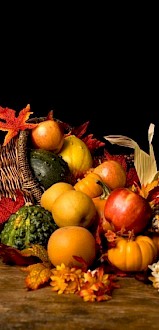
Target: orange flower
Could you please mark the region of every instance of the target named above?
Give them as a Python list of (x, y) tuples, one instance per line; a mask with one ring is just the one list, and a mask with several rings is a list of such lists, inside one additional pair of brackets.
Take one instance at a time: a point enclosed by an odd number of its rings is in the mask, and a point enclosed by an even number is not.
[(63, 294), (75, 293), (82, 297), (86, 301), (94, 302), (95, 301), (102, 301), (106, 300), (111, 299), (111, 291), (114, 286), (113, 282), (113, 278), (111, 275), (105, 274), (103, 268), (101, 267), (93, 271), (89, 270), (86, 272), (82, 271), (82, 269), (66, 267), (63, 263), (59, 266), (56, 266), (56, 268), (51, 270), (52, 274), (50, 277), (51, 279), (50, 285), (52, 286), (53, 290), (60, 294), (65, 293)]
[(85, 282), (85, 283), (82, 287), (79, 293), (80, 296), (83, 297), (84, 301), (92, 301), (90, 302), (107, 300), (111, 299), (110, 293), (110, 289), (111, 281), (108, 274), (104, 274), (104, 271), (102, 267), (100, 267), (93, 271), (86, 271), (88, 272), (84, 274)]
[(50, 276), (51, 280), (50, 284), (53, 288), (53, 291), (57, 291), (60, 294), (64, 293), (67, 294), (72, 293), (76, 293), (79, 289), (81, 285), (81, 281), (83, 274), (82, 270), (80, 269), (66, 267), (64, 264), (61, 264), (61, 266), (56, 266), (56, 268), (51, 270), (53, 275)]

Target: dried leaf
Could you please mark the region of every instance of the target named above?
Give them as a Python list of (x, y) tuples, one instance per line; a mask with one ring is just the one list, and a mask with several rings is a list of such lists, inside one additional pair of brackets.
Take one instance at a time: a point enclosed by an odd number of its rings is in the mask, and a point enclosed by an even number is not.
[(111, 242), (116, 242), (117, 237), (118, 237), (116, 233), (111, 230), (107, 230), (106, 234), (105, 232), (105, 236), (107, 240), (107, 241), (113, 243)]
[(83, 138), (81, 137), (86, 133), (89, 123), (89, 121), (86, 122), (81, 125), (77, 127), (72, 128), (71, 133), (72, 134), (79, 138)]
[(156, 183), (156, 185), (154, 184), (152, 189), (152, 186), (148, 193), (147, 200), (155, 205), (159, 203), (159, 182), (155, 180), (154, 183)]
[(139, 184), (139, 179), (135, 168), (131, 167), (126, 173), (126, 185), (124, 186), (129, 187), (130, 187), (135, 183)]
[(47, 251), (42, 245), (38, 244), (34, 244), (30, 247), (22, 250), (21, 253), (24, 256), (33, 256), (38, 258), (42, 261), (45, 266), (50, 268), (51, 267), (51, 263), (48, 257)]
[(127, 170), (127, 163), (125, 155), (114, 155), (110, 154), (107, 150), (104, 150), (104, 154), (105, 160), (113, 160), (117, 161), (121, 164), (125, 171)]
[(155, 180), (145, 186), (141, 186), (141, 188), (139, 194), (143, 197), (147, 199), (149, 195), (149, 192), (153, 191), (154, 188), (158, 186), (158, 180)]
[(4, 131), (8, 131), (8, 132), (5, 137), (3, 144), (3, 146), (6, 146), (10, 140), (18, 134), (20, 130), (32, 129), (36, 127), (38, 125), (36, 124), (26, 123), (30, 116), (33, 112), (30, 112), (30, 105), (27, 105), (25, 108), (20, 111), (18, 117), (16, 117), (16, 111), (9, 108), (8, 107), (4, 108), (0, 107), (0, 118), (2, 121), (0, 120), (0, 130)]
[(99, 249), (102, 250), (102, 239), (101, 237), (103, 233), (103, 221), (105, 221), (101, 218), (99, 218), (98, 224), (96, 229), (94, 235), (96, 242), (97, 246), (99, 246)]
[(87, 146), (91, 153), (97, 149), (101, 147), (105, 146), (105, 143), (93, 137), (93, 134), (90, 134), (86, 136), (84, 136), (87, 131), (88, 126), (90, 122), (88, 121), (77, 127), (73, 127), (71, 128), (67, 123), (66, 129), (67, 127), (67, 132), (69, 127), (69, 133), (66, 135), (74, 135), (82, 140)]
[(29, 266), (25, 268), (21, 268), (23, 269), (21, 270), (29, 273), (25, 280), (26, 285), (28, 289), (35, 290), (37, 289), (48, 282), (50, 278), (52, 265), (48, 257), (47, 251), (43, 246), (38, 244), (35, 244), (30, 247), (21, 251), (22, 255), (26, 257), (26, 256), (29, 257), (33, 256), (40, 259), (42, 262), (37, 263)]
[(43, 285), (48, 283), (50, 279), (51, 273), (51, 269), (46, 267), (43, 263), (39, 263), (31, 265), (30, 265), (26, 268), (22, 268), (22, 272), (23, 271), (29, 272), (28, 276), (25, 279), (25, 283), (28, 289), (35, 290), (42, 286)]
[(81, 266), (80, 268), (84, 271), (86, 271), (88, 269), (88, 265), (84, 259), (82, 257), (76, 256), (73, 255), (72, 257), (78, 262), (82, 265)]
[(107, 135), (109, 136), (104, 136), (104, 140), (105, 139), (111, 143), (112, 144), (117, 144), (117, 145), (133, 149), (138, 145), (135, 141), (130, 138), (126, 136), (120, 135)]
[(16, 190), (16, 198), (14, 201), (12, 198), (8, 197), (2, 197), (0, 201), (0, 224), (1, 224), (7, 221), (11, 215), (12, 214), (16, 213), (19, 209), (21, 207), (25, 204), (24, 196), (20, 190)]
[(105, 143), (93, 137), (93, 134), (89, 134), (89, 135), (85, 137), (82, 139), (85, 144), (86, 144), (91, 153), (97, 149), (101, 147), (104, 147), (105, 145)]
[(133, 148), (134, 150), (134, 164), (140, 183), (140, 184), (145, 186), (153, 181), (157, 173), (157, 165), (154, 154), (152, 143), (152, 141), (154, 133), (154, 124), (151, 123), (149, 127), (148, 133), (149, 149), (149, 154), (143, 151), (135, 141), (126, 136), (118, 135), (113, 136), (113, 135), (103, 137), (111, 143), (126, 147)]
[(35, 258), (34, 258), (31, 256), (26, 256), (22, 255), (21, 251), (18, 250), (18, 249), (8, 246), (4, 244), (0, 243), (0, 259), (2, 259), (2, 262), (6, 264), (11, 265), (26, 266), (35, 263)]

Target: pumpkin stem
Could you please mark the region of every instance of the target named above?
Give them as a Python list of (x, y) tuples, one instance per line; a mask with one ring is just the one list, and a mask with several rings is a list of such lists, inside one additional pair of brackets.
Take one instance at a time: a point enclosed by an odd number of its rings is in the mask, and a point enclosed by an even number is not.
[(98, 179), (96, 183), (100, 185), (101, 186), (103, 191), (101, 195), (100, 194), (100, 199), (104, 200), (105, 199), (107, 198), (111, 191), (111, 189), (103, 182), (99, 180)]
[(127, 232), (126, 231), (123, 227), (121, 230), (117, 232), (117, 236), (118, 235), (124, 238), (125, 238), (129, 241), (131, 241), (135, 239), (135, 237), (134, 230), (131, 230)]
[(134, 240), (135, 237), (134, 230), (132, 230), (128, 232), (128, 239), (129, 241)]

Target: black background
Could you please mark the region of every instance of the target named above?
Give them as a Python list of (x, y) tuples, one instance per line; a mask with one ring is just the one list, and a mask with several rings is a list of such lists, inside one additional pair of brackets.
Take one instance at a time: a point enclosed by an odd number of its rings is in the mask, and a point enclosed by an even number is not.
[(21, 21), (16, 27), (14, 19), (8, 35), (4, 34), (1, 39), (0, 72), (0, 106), (12, 108), (18, 112), (29, 103), (35, 116), (45, 116), (50, 110), (54, 110), (54, 116), (75, 126), (89, 120), (90, 124), (89, 129), (95, 135), (102, 137), (111, 134), (119, 134), (126, 135), (135, 140), (143, 150), (148, 151), (148, 130), (150, 123), (155, 123), (155, 133), (153, 141), (157, 162), (159, 157), (159, 123), (158, 100), (158, 47), (155, 36), (156, 27), (155, 19), (150, 22), (147, 16), (141, 22), (141, 15), (130, 17), (129, 11), (127, 17), (117, 17), (118, 13), (111, 12), (111, 20), (108, 14), (102, 14), (102, 8), (96, 12), (96, 7), (92, 13), (91, 8), (86, 12), (82, 11), (82, 16), (78, 16), (75, 10), (71, 21), (66, 16), (64, 21), (62, 16), (55, 24), (56, 15), (51, 12), (51, 19), (47, 18), (44, 25), (43, 17), (39, 16), (39, 24), (35, 23), (35, 15), (26, 19), (26, 16), (20, 16)]
[(26, 72), (22, 71), (25, 75), (21, 74), (18, 81), (14, 81), (14, 73), (11, 80), (7, 81), (2, 87), (0, 93), (0, 105), (4, 107), (10, 107), (18, 112), (29, 103), (33, 112), (33, 116), (46, 116), (50, 110), (54, 110), (54, 116), (74, 126), (79, 125), (88, 120), (90, 121), (89, 127), (89, 131), (100, 137), (111, 134), (120, 134), (129, 136), (133, 139), (146, 151), (148, 151), (148, 129), (151, 122), (155, 124), (155, 134), (153, 139), (153, 143), (155, 150), (155, 154), (158, 152), (159, 136), (158, 92), (156, 82), (153, 82), (150, 73), (147, 77), (143, 69), (140, 74), (130, 68), (126, 73), (116, 67), (113, 76), (104, 80), (102, 70), (96, 71), (89, 68), (89, 72), (84, 69), (77, 68), (72, 74), (68, 71), (64, 73), (64, 69), (61, 73), (56, 72), (56, 78), (54, 73), (50, 71), (47, 75), (35, 76), (37, 77), (30, 76), (30, 79), (25, 80), (26, 76)]

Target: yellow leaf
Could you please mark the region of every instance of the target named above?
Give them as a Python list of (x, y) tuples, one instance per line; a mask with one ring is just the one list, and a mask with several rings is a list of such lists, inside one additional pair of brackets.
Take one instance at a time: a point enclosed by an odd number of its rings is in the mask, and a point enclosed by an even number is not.
[(36, 263), (38, 264), (31, 265), (24, 269), (22, 270), (29, 271), (29, 273), (25, 280), (25, 283), (28, 289), (35, 290), (39, 288), (41, 286), (49, 281), (51, 273), (51, 269), (46, 267), (45, 266), (43, 263)]
[(48, 257), (47, 251), (42, 245), (38, 244), (33, 244), (31, 247), (24, 249), (21, 251), (21, 254), (25, 256), (33, 256), (38, 258), (42, 261), (45, 266), (49, 268), (51, 267), (51, 263)]

